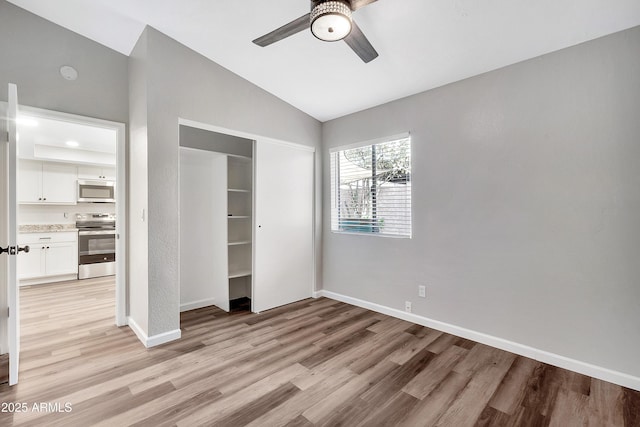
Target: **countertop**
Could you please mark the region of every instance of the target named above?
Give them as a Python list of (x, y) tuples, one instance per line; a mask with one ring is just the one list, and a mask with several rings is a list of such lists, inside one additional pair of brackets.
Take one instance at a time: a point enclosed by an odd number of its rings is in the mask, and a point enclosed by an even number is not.
[(19, 225), (18, 231), (21, 233), (31, 233), (54, 232), (74, 232), (78, 230), (74, 224), (25, 224), (23, 225)]

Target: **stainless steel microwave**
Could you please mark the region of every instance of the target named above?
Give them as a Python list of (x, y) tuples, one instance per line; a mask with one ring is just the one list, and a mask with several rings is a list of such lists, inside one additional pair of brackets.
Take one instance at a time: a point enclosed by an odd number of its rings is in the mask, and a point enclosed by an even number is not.
[(78, 196), (77, 201), (80, 202), (105, 203), (116, 203), (115, 186), (115, 181), (100, 181), (78, 180)]

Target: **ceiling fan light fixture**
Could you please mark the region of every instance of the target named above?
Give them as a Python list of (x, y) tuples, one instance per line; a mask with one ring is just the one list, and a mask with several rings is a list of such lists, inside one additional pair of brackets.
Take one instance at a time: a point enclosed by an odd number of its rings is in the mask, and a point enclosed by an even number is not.
[(350, 34), (352, 27), (352, 14), (349, 6), (341, 1), (326, 1), (316, 5), (311, 11), (310, 20), (311, 31), (316, 38), (325, 41), (338, 41), (343, 39)]

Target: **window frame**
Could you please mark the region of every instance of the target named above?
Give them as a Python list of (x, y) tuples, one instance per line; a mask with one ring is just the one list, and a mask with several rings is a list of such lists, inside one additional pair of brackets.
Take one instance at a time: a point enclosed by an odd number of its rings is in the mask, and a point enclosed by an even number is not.
[[(413, 239), (413, 181), (412, 177), (413, 173), (413, 146), (411, 132), (405, 132), (399, 134), (382, 137), (360, 142), (333, 147), (329, 149), (330, 195), (330, 229), (331, 233), (351, 235), (383, 237), (384, 238), (409, 239)], [(393, 142), (402, 139), (409, 139), (409, 163), (410, 177), (408, 181), (411, 187), (408, 199), (409, 207), (408, 212), (409, 223), (408, 230), (408, 234), (389, 234), (377, 232), (345, 230), (341, 230), (338, 225), (334, 228), (336, 221), (339, 225), (340, 217), (339, 199), (340, 195), (340, 172), (334, 170), (339, 168), (338, 164), (333, 167), (334, 159), (334, 155), (339, 152)]]

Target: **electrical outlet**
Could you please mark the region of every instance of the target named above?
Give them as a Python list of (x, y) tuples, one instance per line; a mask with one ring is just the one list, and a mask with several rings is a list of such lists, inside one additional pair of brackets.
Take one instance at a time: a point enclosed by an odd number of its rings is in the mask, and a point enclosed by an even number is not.
[(419, 297), (426, 298), (426, 286), (422, 285), (421, 285), (419, 286), (418, 287), (418, 295)]
[(413, 312), (412, 311), (412, 303), (409, 301), (405, 301), (405, 311), (409, 313)]

